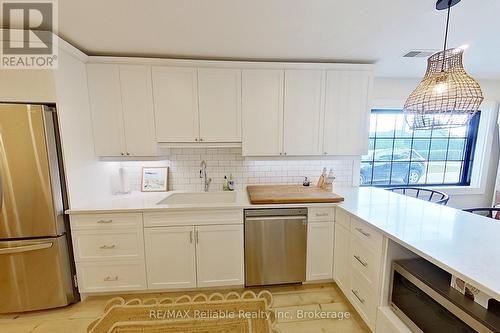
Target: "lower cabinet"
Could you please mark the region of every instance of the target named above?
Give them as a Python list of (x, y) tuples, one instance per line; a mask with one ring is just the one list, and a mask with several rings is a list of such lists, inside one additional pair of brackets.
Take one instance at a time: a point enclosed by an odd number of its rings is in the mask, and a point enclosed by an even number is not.
[(360, 219), (350, 215), (338, 208), (336, 214), (334, 257), (334, 279), (347, 298), (371, 330), (374, 331), (376, 322), (377, 310), (379, 302), (379, 294), (381, 286), (381, 277), (380, 268), (382, 264), (383, 235)]
[(168, 227), (144, 228), (145, 247), (148, 287), (152, 289), (189, 288), (196, 286), (196, 260), (194, 238), (194, 227), (189, 226), (187, 227)]
[(335, 239), (334, 244), (335, 244), (333, 265), (334, 279), (337, 283), (341, 290), (347, 295), (350, 291), (351, 266), (351, 261), (349, 256), (350, 242), (350, 232), (339, 223), (336, 223), (335, 230)]
[(332, 262), (334, 247), (334, 224), (332, 220), (331, 222), (308, 222), (307, 259), (307, 267), (306, 280), (308, 281), (321, 280), (331, 280), (333, 277), (333, 260)]
[(145, 228), (145, 248), (148, 284), (148, 289), (164, 289), (240, 285), (244, 284), (244, 264), (243, 225), (219, 225)]

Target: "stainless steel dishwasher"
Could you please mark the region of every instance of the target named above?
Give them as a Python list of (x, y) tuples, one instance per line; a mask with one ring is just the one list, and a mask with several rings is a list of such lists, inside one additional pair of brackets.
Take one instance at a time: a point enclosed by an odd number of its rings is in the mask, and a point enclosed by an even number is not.
[(305, 281), (306, 275), (307, 225), (307, 208), (257, 209), (245, 210), (245, 285), (250, 286), (293, 283), (299, 283)]

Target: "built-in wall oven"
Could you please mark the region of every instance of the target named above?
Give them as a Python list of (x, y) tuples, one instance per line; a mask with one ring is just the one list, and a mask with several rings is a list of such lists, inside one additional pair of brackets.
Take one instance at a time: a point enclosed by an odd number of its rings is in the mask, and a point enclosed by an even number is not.
[(450, 286), (451, 275), (423, 259), (408, 259), (394, 262), (393, 265), (391, 286), (390, 303), (395, 313), (413, 332), (438, 333), (454, 332), (458, 333), (475, 332), (499, 332), (500, 317), (468, 299)]

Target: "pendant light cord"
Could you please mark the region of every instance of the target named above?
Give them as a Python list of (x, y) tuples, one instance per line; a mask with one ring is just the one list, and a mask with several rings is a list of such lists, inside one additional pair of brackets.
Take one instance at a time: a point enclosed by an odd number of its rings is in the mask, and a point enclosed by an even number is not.
[(447, 42), (449, 25), (450, 15), (452, 0), (448, 0), (447, 16), (445, 32), (444, 44), (443, 49), (443, 58), (442, 62), (441, 71), (444, 72), (445, 61), (446, 55)]
[(451, 8), (451, 0), (450, 0), (448, 5), (447, 14), (447, 18), (445, 32), (444, 44), (443, 51), (445, 51), (447, 46), (448, 31), (449, 27), (450, 14)]

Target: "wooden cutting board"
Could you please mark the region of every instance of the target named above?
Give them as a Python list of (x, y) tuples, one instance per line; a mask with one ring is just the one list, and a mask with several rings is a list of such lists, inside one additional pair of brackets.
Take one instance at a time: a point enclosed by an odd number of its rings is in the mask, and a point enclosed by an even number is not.
[(336, 203), (344, 201), (344, 198), (334, 193), (322, 189), (312, 185), (308, 187), (300, 185), (251, 185), (246, 187), (251, 204), (276, 204), (299, 203)]

